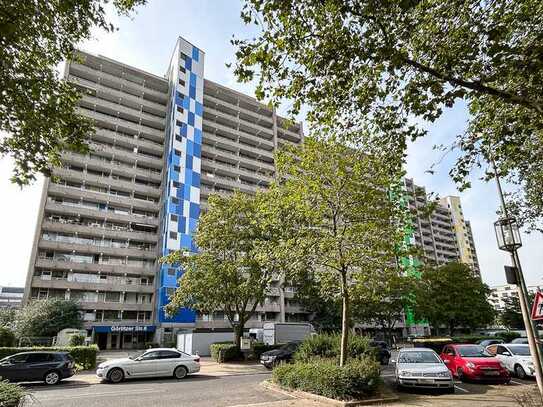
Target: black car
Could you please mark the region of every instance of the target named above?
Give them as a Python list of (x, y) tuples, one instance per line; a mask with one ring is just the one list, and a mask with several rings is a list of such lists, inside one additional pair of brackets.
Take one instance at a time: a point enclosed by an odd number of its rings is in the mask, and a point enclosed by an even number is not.
[(388, 365), (390, 360), (391, 354), (388, 347), (387, 343), (383, 341), (371, 341), (370, 346), (376, 349), (376, 352), (377, 358), (381, 365)]
[(24, 352), (15, 354), (0, 360), (0, 378), (15, 382), (38, 381), (43, 381), (50, 386), (56, 384), (61, 380), (75, 375), (75, 364), (73, 358), (66, 352)]
[(290, 342), (277, 349), (272, 350), (262, 353), (260, 359), (260, 363), (264, 365), (266, 368), (271, 369), (275, 366), (281, 362), (290, 362), (295, 352), (299, 346), (301, 342)]

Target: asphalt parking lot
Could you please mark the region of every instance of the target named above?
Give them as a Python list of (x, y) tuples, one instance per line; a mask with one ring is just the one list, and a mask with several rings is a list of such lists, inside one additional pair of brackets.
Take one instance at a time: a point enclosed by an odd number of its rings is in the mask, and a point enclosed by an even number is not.
[[(394, 406), (425, 406), (429, 405), (434, 406), (470, 406), (477, 403), (477, 407), (487, 407), (518, 406), (520, 405), (516, 399), (520, 396), (533, 390), (537, 386), (534, 379), (521, 380), (517, 378), (513, 377), (510, 383), (506, 385), (498, 384), (486, 384), (462, 382), (455, 379), (455, 394), (444, 394), (435, 390), (408, 389), (399, 393), (401, 401), (400, 404), (394, 404)], [(382, 369), (382, 376), (386, 384), (394, 389), (394, 372), (395, 366), (392, 362)], [(393, 352), (391, 359), (395, 360), (397, 357), (397, 352)]]

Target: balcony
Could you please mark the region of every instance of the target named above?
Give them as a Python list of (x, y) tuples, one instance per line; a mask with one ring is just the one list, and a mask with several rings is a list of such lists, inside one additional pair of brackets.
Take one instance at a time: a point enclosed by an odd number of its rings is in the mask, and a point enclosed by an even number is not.
[[(255, 158), (250, 158), (245, 156), (241, 156), (235, 153), (218, 149), (208, 144), (202, 144), (202, 156), (206, 155), (223, 159), (221, 160), (229, 161), (235, 163), (239, 162), (244, 164), (245, 166), (254, 168), (256, 170), (265, 170), (270, 172), (274, 172), (275, 170), (273, 162), (269, 163)], [(205, 140), (207, 133), (204, 133), (204, 140)], [(207, 158), (202, 158), (203, 161)]]
[(81, 308), (85, 309), (100, 310), (112, 310), (135, 311), (153, 311), (153, 304), (122, 303), (120, 302), (89, 302), (81, 300), (75, 300), (80, 304)]

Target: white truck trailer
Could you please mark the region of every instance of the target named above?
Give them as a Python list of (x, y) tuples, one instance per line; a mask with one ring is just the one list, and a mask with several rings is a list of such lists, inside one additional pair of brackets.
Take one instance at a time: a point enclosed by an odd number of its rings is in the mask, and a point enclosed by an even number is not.
[(286, 343), (294, 341), (302, 341), (307, 337), (315, 333), (314, 327), (309, 323), (302, 322), (298, 323), (291, 323), (287, 322), (283, 323), (276, 323), (265, 323), (263, 326), (263, 335), (264, 343), (271, 345)]

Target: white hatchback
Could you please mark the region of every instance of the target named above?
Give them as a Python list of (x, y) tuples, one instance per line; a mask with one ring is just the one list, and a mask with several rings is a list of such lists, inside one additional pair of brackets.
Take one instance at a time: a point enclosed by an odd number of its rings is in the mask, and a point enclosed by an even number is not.
[(171, 376), (177, 379), (181, 379), (200, 370), (200, 357), (184, 353), (175, 349), (167, 348), (153, 348), (127, 358), (109, 360), (100, 364), (97, 368), (96, 374), (99, 378), (114, 383), (119, 383), (125, 379), (145, 377), (160, 377)]
[(523, 344), (497, 344), (488, 346), (486, 349), (488, 353), (495, 355), (508, 371), (516, 375), (519, 379), (524, 379), (528, 376), (535, 376), (535, 368), (533, 359), (530, 352), (529, 345)]

